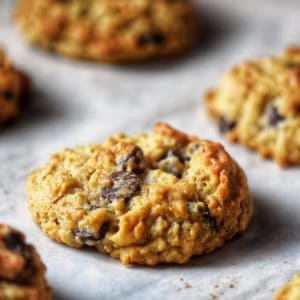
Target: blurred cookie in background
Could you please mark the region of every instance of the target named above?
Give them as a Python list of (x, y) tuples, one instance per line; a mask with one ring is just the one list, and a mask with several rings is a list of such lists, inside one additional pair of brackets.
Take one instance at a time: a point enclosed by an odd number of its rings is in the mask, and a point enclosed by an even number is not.
[(206, 96), (206, 104), (209, 114), (218, 122), (220, 131), (225, 135), (227, 139), (234, 142), (238, 142), (256, 151), (262, 156), (267, 158), (271, 158), (281, 166), (300, 165), (300, 49), (289, 49), (279, 56), (275, 57), (268, 57), (247, 61), (235, 66), (227, 72), (216, 88), (208, 92)]
[(194, 43), (198, 33), (198, 22), (194, 6), (190, 0), (178, 0), (174, 1), (162, 0), (113, 0), (92, 0), (88, 1), (74, 0), (67, 1), (55, 0), (20, 0), (16, 7), (14, 16), (26, 39), (35, 44), (68, 57), (110, 62), (131, 62), (145, 60), (155, 57), (170, 56), (181, 53)]
[(0, 224), (0, 299), (7, 300), (51, 300), (51, 293), (44, 276), (46, 269), (41, 261), (39, 256), (32, 245), (27, 244), (23, 234), (7, 225), (3, 224)]
[(290, 282), (289, 282), (285, 285), (277, 290), (273, 298), (273, 300), (300, 300), (300, 273), (294, 275)]
[(30, 87), (30, 82), (28, 77), (23, 73), (15, 68), (5, 55), (4, 51), (0, 49), (0, 126), (12, 120), (17, 118), (24, 107), (27, 99), (29, 95)]

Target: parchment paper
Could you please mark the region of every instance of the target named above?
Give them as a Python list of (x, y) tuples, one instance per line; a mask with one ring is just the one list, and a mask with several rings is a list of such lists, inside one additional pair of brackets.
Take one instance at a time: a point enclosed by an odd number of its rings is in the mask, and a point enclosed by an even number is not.
[[(264, 161), (241, 146), (227, 144), (214, 125), (207, 117), (203, 109), (202, 96), (204, 91), (215, 84), (225, 70), (233, 64), (244, 59), (261, 55), (278, 53), (287, 45), (300, 43), (300, 1), (249, 1), (209, 0), (197, 1), (197, 5), (202, 14), (204, 33), (195, 50), (185, 56), (169, 62), (115, 66), (68, 60), (31, 47), (26, 44), (11, 20), (11, 10), (15, 1), (0, 0), (0, 40), (16, 63), (31, 75), (34, 85), (34, 98), (30, 109), (20, 121), (0, 133), (0, 221), (9, 223), (25, 232), (29, 241), (36, 246), (48, 268), (47, 277), (54, 293), (54, 299), (62, 300), (129, 299), (270, 299), (274, 290), (290, 278), (293, 273), (300, 270), (300, 168), (282, 170), (270, 161)], [(226, 147), (246, 171), (255, 202), (255, 215), (247, 232), (213, 254), (193, 259), (190, 264), (182, 266), (169, 265), (152, 268), (136, 266), (124, 267), (118, 261), (94, 251), (76, 250), (58, 244), (47, 238), (33, 222), (27, 209), (23, 191), (23, 182), (29, 172), (46, 161), (51, 153), (60, 150), (64, 147), (101, 141), (105, 136), (120, 131), (131, 133), (148, 131), (156, 120), (166, 121), (187, 132), (224, 143)]]

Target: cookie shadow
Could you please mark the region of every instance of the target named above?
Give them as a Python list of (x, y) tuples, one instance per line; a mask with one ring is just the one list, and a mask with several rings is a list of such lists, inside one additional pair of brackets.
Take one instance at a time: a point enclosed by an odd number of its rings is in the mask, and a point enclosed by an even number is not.
[[(265, 261), (267, 257), (281, 256), (285, 249), (289, 249), (299, 244), (300, 234), (296, 229), (300, 226), (299, 221), (292, 218), (275, 205), (270, 196), (254, 193), (254, 214), (247, 231), (237, 236), (227, 243), (221, 248), (210, 254), (193, 258), (188, 264), (181, 266), (182, 270), (193, 268), (199, 268), (203, 267), (208, 268), (230, 267), (252, 261)], [(160, 270), (167, 270), (171, 268), (178, 268), (178, 265), (174, 264), (170, 265), (159, 265)], [(140, 268), (138, 265), (133, 268)]]
[(222, 248), (212, 254), (198, 258), (195, 258), (191, 261), (190, 266), (197, 267), (205, 266), (206, 267), (222, 267), (238, 265), (246, 261), (263, 261), (268, 257), (280, 256), (285, 250), (297, 245), (300, 237), (300, 234), (295, 229), (299, 225), (295, 219), (291, 218), (284, 212), (280, 210), (280, 207), (276, 207), (269, 196), (254, 193), (254, 214), (250, 224), (245, 233), (239, 235), (229, 242)]
[(6, 134), (10, 134), (16, 131), (20, 132), (21, 131), (31, 130), (34, 127), (42, 126), (42, 125), (57, 121), (63, 118), (65, 114), (61, 106), (58, 105), (58, 99), (54, 99), (42, 91), (37, 89), (33, 89), (32, 93), (29, 98), (28, 102), (25, 107), (19, 118), (10, 122), (4, 126), (1, 130), (1, 134), (2, 138)]

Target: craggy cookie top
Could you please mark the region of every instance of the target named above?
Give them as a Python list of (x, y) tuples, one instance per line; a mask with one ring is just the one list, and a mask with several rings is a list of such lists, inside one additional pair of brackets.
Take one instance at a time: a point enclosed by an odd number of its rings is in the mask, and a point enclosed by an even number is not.
[(234, 67), (226, 73), (217, 88), (207, 94), (206, 101), (210, 114), (218, 120), (220, 129), (230, 140), (239, 142), (253, 149), (256, 149), (261, 155), (272, 158), (283, 166), (295, 164), (300, 165), (300, 49), (289, 49), (281, 55), (277, 57), (268, 57), (245, 62)]
[(300, 274), (295, 274), (290, 282), (285, 285), (279, 289), (278, 290), (275, 294), (273, 298), (275, 300), (300, 300)]
[(29, 79), (21, 72), (15, 69), (8, 59), (6, 57), (3, 51), (0, 48), (0, 125), (12, 119), (16, 118), (24, 104), (24, 102), (28, 96), (29, 90)]
[(190, 0), (109, 0), (20, 0), (16, 7), (15, 18), (27, 39), (34, 43), (67, 56), (96, 60), (109, 61), (133, 61), (146, 59), (156, 56), (164, 56), (178, 53), (189, 47), (195, 40), (197, 33), (196, 13)]
[(157, 123), (149, 135), (144, 134), (129, 136), (121, 134), (106, 139), (104, 143), (68, 149), (53, 155), (48, 163), (30, 175), (26, 183), (26, 191), (30, 210), (36, 223), (40, 225), (43, 231), (56, 240), (73, 247), (91, 246), (120, 259), (124, 264), (133, 263), (153, 265), (159, 263), (185, 263), (194, 255), (208, 253), (221, 246), (227, 240), (246, 228), (252, 213), (252, 204), (245, 175), (238, 165), (226, 152), (220, 144), (189, 136), (163, 123)]
[(0, 224), (0, 299), (7, 300), (44, 300), (51, 299), (50, 292), (44, 277), (45, 268), (34, 248), (32, 246), (25, 243), (24, 236), (19, 232), (4, 224)]

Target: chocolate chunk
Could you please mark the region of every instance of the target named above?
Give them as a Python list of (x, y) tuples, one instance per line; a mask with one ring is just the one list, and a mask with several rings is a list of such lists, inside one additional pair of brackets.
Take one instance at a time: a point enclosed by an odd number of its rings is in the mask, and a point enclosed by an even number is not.
[(110, 225), (110, 222), (106, 221), (102, 224), (100, 231), (99, 232), (99, 239), (103, 239), (104, 238), (106, 234), (109, 229)]
[(98, 241), (104, 238), (105, 236), (105, 235), (109, 229), (110, 223), (107, 221), (105, 221), (102, 225), (100, 229), (98, 234), (91, 233), (84, 229), (77, 229), (73, 231), (73, 234), (78, 237), (81, 241), (81, 242), (85, 243), (89, 241)]
[(22, 253), (26, 247), (22, 235), (16, 232), (11, 232), (11, 233), (4, 237), (4, 243), (7, 249), (14, 252)]
[(13, 91), (9, 90), (6, 90), (3, 95), (3, 97), (4, 97), (6, 101), (12, 101), (14, 99), (14, 95)]
[(140, 147), (136, 146), (118, 163), (121, 167), (122, 171), (129, 171), (133, 172), (137, 174), (143, 173), (146, 164), (143, 152)]
[(138, 41), (139, 46), (146, 46), (152, 44), (159, 46), (161, 46), (164, 44), (165, 40), (164, 36), (162, 34), (158, 33), (147, 33), (145, 34), (141, 34), (143, 35), (139, 36)]
[(223, 117), (222, 116), (219, 120), (219, 128), (220, 132), (225, 133), (229, 131), (230, 131), (235, 128), (236, 124), (236, 122), (232, 121), (230, 121), (226, 119)]
[(118, 199), (123, 199), (126, 201), (130, 200), (131, 198), (140, 193), (141, 189), (141, 187), (140, 180), (138, 176), (132, 172), (123, 171), (119, 171), (111, 174), (110, 173), (111, 185), (102, 189), (102, 197), (107, 200), (111, 203), (113, 200)]
[(279, 123), (285, 120), (285, 119), (286, 118), (279, 114), (278, 110), (276, 107), (272, 107), (268, 109), (267, 113), (268, 121), (270, 126), (275, 126)]
[(167, 152), (159, 162), (157, 166), (162, 170), (165, 172), (172, 174), (178, 177), (179, 178), (181, 178), (183, 171), (184, 167), (184, 163), (190, 159), (178, 151), (171, 149), (167, 151)]
[(98, 238), (95, 234), (89, 232), (84, 229), (77, 229), (73, 231), (74, 235), (78, 237), (83, 243), (85, 243), (90, 240), (91, 241), (97, 241), (99, 240), (99, 236)]

